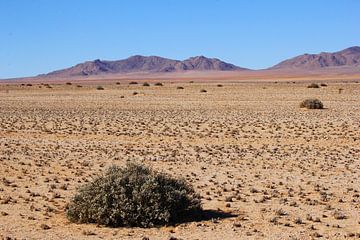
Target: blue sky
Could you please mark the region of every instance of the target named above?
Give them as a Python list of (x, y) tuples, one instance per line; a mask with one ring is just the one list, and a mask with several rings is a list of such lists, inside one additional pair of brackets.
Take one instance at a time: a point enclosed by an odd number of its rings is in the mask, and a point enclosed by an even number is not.
[(97, 59), (111, 60), (122, 59), (135, 54), (146, 55), (155, 55), (182, 60), (191, 56), (202, 55), (219, 58), (243, 67), (257, 69), (269, 67), (284, 59), (303, 53), (317, 53), (323, 51), (334, 51), (360, 44), (360, 1), (356, 0), (151, 0), (63, 0), (59, 1), (43, 0), (0, 0), (0, 78), (27, 76), (35, 75), (71, 66), (83, 61)]

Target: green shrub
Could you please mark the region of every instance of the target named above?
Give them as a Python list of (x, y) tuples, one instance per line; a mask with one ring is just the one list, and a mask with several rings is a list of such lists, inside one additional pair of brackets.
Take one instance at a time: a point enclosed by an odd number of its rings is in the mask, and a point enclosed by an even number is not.
[(300, 105), (301, 108), (314, 109), (323, 109), (323, 104), (320, 100), (316, 99), (307, 99), (303, 101)]
[(142, 165), (134, 164), (127, 164), (125, 168), (121, 168), (117, 166), (112, 166), (103, 174), (78, 189), (78, 193), (72, 199), (68, 207), (67, 214), (68, 219), (72, 222), (81, 223), (95, 223), (112, 227), (125, 226), (149, 227), (170, 224), (178, 222), (192, 214), (199, 213), (201, 208), (200, 196), (195, 193), (194, 189), (183, 180), (175, 179), (166, 174), (156, 172)]

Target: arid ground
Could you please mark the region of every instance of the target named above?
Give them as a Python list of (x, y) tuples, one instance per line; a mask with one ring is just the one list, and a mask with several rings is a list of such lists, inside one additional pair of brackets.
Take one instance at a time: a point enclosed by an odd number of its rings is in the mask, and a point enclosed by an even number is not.
[[(307, 88), (308, 83), (302, 82), (271, 81), (258, 83), (224, 82), (193, 82), (185, 81), (162, 81), (164, 86), (146, 86), (111, 82), (98, 84), (105, 90), (97, 90), (97, 84), (82, 82), (78, 84), (52, 83), (48, 86), (35, 83), (30, 86), (17, 84), (0, 84), (0, 237), (4, 239), (140, 239), (223, 239), (339, 239), (360, 237), (360, 86), (358, 82), (324, 81), (327, 85), (317, 89)], [(203, 221), (183, 223), (176, 226), (146, 229), (136, 228), (110, 228), (88, 224), (75, 224), (68, 221), (65, 215), (66, 205), (78, 187), (112, 164), (124, 165), (127, 161), (142, 162), (154, 168), (188, 180), (201, 195), (204, 209), (228, 213), (230, 215)], [(303, 99), (316, 97), (323, 101), (326, 110), (305, 110), (298, 107)]]

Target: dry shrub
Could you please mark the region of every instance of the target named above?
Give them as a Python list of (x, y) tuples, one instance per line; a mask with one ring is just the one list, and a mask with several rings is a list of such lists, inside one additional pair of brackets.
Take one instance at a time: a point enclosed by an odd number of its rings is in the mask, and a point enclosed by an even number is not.
[(324, 109), (323, 104), (320, 100), (316, 99), (307, 99), (302, 102), (301, 101), (300, 108), (315, 109)]
[(112, 166), (103, 174), (78, 189), (78, 193), (72, 199), (68, 207), (67, 214), (68, 219), (72, 222), (81, 223), (94, 223), (114, 227), (122, 226), (141, 227), (148, 227), (172, 224), (180, 221), (186, 217), (194, 216), (201, 211), (201, 205), (200, 196), (194, 190), (194, 189), (183, 180), (173, 178), (166, 174), (156, 172), (145, 166), (136, 164), (128, 164), (123, 168), (116, 166)]
[(318, 84), (314, 83), (311, 84), (306, 87), (309, 88), (320, 88), (320, 86)]

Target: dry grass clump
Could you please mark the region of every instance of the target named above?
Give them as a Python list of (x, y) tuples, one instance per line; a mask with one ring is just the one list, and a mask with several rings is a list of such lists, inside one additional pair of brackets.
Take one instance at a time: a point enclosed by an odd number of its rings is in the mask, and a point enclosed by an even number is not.
[(176, 179), (165, 174), (156, 172), (142, 165), (134, 164), (128, 164), (123, 168), (116, 166), (112, 166), (103, 174), (81, 187), (71, 201), (67, 211), (67, 217), (71, 222), (82, 223), (95, 223), (113, 227), (124, 226), (150, 227), (175, 223), (201, 210), (201, 205), (200, 196), (194, 190), (194, 189), (183, 180)]
[(316, 99), (307, 99), (302, 102), (301, 101), (300, 108), (315, 109), (324, 109), (323, 104), (320, 100)]
[(311, 84), (306, 87), (309, 88), (320, 88), (320, 86), (318, 84), (314, 83)]

